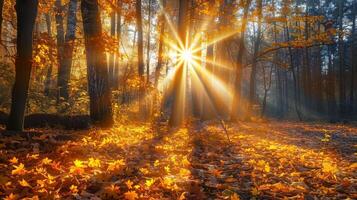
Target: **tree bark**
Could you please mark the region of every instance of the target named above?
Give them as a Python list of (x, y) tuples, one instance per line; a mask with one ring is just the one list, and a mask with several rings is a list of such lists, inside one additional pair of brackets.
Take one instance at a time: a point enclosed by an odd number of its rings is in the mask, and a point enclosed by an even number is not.
[(61, 0), (56, 0), (55, 3), (55, 17), (56, 23), (57, 37), (56, 35), (57, 41), (57, 48), (58, 68), (58, 74), (57, 81), (58, 91), (57, 98), (57, 102), (59, 102), (63, 99), (67, 99), (68, 98), (65, 90), (62, 84), (63, 82), (63, 68), (64, 48), (64, 40), (65, 42), (64, 33), (63, 12), (63, 7), (61, 4)]
[(344, 55), (344, 51), (343, 30), (343, 18), (344, 10), (343, 12), (344, 4), (344, 0), (339, 0), (338, 7), (338, 16), (339, 16), (338, 20), (339, 26), (338, 43), (339, 63), (339, 105), (340, 117), (344, 117), (346, 112), (346, 100), (345, 81), (345, 64), (344, 59), (345, 59)]
[(245, 48), (244, 44), (245, 40), (245, 34), (247, 23), (248, 14), (251, 1), (252, 0), (246, 0), (245, 2), (243, 18), (242, 19), (241, 32), (239, 40), (239, 46), (238, 53), (236, 61), (236, 70), (234, 88), (233, 103), (232, 101), (231, 120), (233, 121), (237, 121), (239, 114), (238, 116), (239, 107), (241, 103), (241, 84), (242, 80), (243, 62), (243, 56), (245, 52)]
[(121, 36), (122, 26), (121, 22), (122, 16), (122, 0), (118, 0), (117, 4), (118, 6), (116, 26), (117, 26), (117, 35), (118, 45), (117, 56), (114, 73), (113, 76), (113, 86), (115, 89), (119, 89), (119, 73), (121, 56), (120, 53)]
[(257, 63), (258, 65), (257, 57), (259, 53), (260, 45), (261, 41), (261, 37), (262, 17), (262, 0), (258, 0), (257, 2), (258, 18), (258, 24), (257, 35), (255, 39), (254, 46), (254, 51), (252, 68), (250, 78), (250, 86), (249, 101), (248, 112), (251, 116), (252, 112), (252, 107), (253, 105), (256, 101), (256, 81)]
[(150, 40), (151, 32), (150, 34), (151, 30), (151, 14), (152, 0), (149, 0), (148, 11), (149, 11), (148, 16), (148, 25), (147, 42), (147, 49), (146, 60), (147, 58), (146, 65), (146, 71), (147, 83), (150, 83)]
[(15, 81), (12, 92), (12, 101), (10, 114), (8, 120), (7, 126), (7, 130), (19, 131), (23, 130), (24, 119), (25, 109), (28, 93), (29, 83), (32, 65), (32, 58), (33, 36), (34, 25), (37, 14), (38, 8), (38, 0), (16, 0), (16, 4), (15, 8), (17, 17), (17, 40), (16, 44), (17, 48), (17, 52), (15, 64)]
[(145, 84), (144, 69), (144, 65), (143, 54), (144, 56), (143, 47), (143, 34), (142, 17), (141, 0), (136, 0), (136, 23), (138, 36), (137, 40), (138, 66), (138, 74), (140, 79), (139, 104), (139, 110), (140, 114), (146, 115), (144, 111), (144, 102)]
[[(113, 53), (111, 52), (109, 56), (109, 68), (110, 84), (112, 88), (114, 85), (115, 67), (115, 55), (114, 51)], [(111, 27), (110, 33), (112, 37), (114, 37), (116, 33), (116, 25), (117, 27), (116, 20), (116, 15), (115, 11), (113, 11), (110, 13)]]
[[(165, 25), (165, 18), (164, 13), (161, 13), (159, 20), (160, 26), (159, 41), (158, 54), (158, 58), (157, 65), (155, 71), (155, 79), (154, 83), (156, 89), (157, 88), (163, 63), (163, 59), (164, 43)], [(162, 0), (162, 5), (164, 9), (165, 7), (165, 0)]]
[(70, 0), (68, 7), (67, 27), (67, 31), (65, 37), (63, 56), (62, 65), (60, 66), (61, 68), (58, 75), (59, 96), (65, 99), (66, 100), (68, 100), (69, 96), (69, 85), (71, 69), (73, 56), (73, 52), (75, 39), (75, 34), (77, 22), (76, 12), (77, 10), (77, 0)]
[[(53, 59), (52, 52), (52, 48), (50, 45), (50, 55), (49, 53), (50, 65), (49, 64), (48, 68), (45, 81), (44, 92), (45, 96), (49, 96), (50, 95), (50, 91), (51, 79), (53, 68)], [(52, 30), (51, 19), (49, 13), (46, 13), (45, 16), (47, 31), (49, 38), (53, 39), (52, 38)]]
[[(185, 68), (184, 63), (178, 66), (177, 65), (177, 70), (173, 82), (173, 100), (169, 122), (170, 127), (176, 127), (182, 125), (185, 116), (186, 106), (186, 98), (185, 100), (186, 90), (185, 91), (186, 86), (185, 79), (186, 73), (184, 69)], [(186, 36), (188, 28), (188, 14), (189, 16), (188, 10), (189, 0), (179, 0), (179, 9), (178, 24), (178, 28), (179, 36), (181, 41), (184, 46), (186, 45)]]
[(104, 45), (101, 41), (102, 30), (98, 2), (97, 0), (82, 0), (81, 3), (81, 8), (83, 23), (85, 43), (87, 66), (88, 87), (90, 99), (90, 112), (91, 120), (97, 125), (103, 127), (109, 127), (113, 125), (112, 109), (111, 102), (111, 91), (110, 87), (109, 82), (106, 57), (104, 50)]
[(4, 0), (0, 0), (0, 43), (2, 43), (2, 29), (3, 15), (3, 10)]

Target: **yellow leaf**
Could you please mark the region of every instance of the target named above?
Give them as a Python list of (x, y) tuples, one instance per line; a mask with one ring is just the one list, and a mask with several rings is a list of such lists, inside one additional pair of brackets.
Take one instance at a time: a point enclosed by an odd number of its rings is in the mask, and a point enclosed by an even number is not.
[(240, 200), (240, 197), (235, 193), (229, 198), (232, 200)]
[(169, 166), (165, 166), (164, 168), (166, 172), (166, 173), (170, 173), (170, 167)]
[(4, 200), (14, 200), (18, 199), (16, 194), (15, 196), (12, 192), (11, 194), (5, 197)]
[(30, 187), (31, 189), (31, 185), (25, 180), (23, 178), (20, 182), (19, 180), (19, 184), (24, 187)]
[(80, 168), (84, 168), (85, 166), (83, 163), (83, 161), (77, 160), (74, 161), (74, 166)]
[(90, 167), (95, 168), (99, 168), (101, 165), (101, 163), (99, 159), (89, 158), (88, 165)]
[(145, 175), (149, 173), (149, 170), (145, 168), (140, 168), (140, 172)]
[(78, 189), (77, 186), (73, 185), (71, 185), (70, 188), (69, 188), (72, 194), (77, 194), (78, 193)]
[(45, 158), (41, 161), (43, 163), (41, 164), (47, 165), (51, 163), (53, 161), (47, 157)]
[(129, 191), (125, 193), (124, 192), (125, 199), (130, 200), (136, 200), (138, 198), (138, 194), (134, 191)]
[(105, 189), (109, 192), (112, 193), (116, 193), (114, 194), (119, 193), (120, 189), (119, 186), (114, 185), (116, 184), (111, 184), (111, 185), (106, 187)]
[(269, 163), (266, 163), (264, 168), (265, 172), (269, 173), (270, 172), (270, 168)]
[(156, 160), (154, 163), (155, 168), (156, 167), (159, 166), (159, 160)]
[(336, 174), (334, 173), (338, 172), (337, 165), (331, 162), (330, 160), (326, 159), (324, 161), (323, 159), (322, 168), (322, 172), (327, 173)]
[(155, 181), (154, 179), (149, 179), (147, 180), (146, 180), (145, 184), (147, 187), (151, 187)]
[(133, 182), (132, 182), (129, 180), (125, 182), (125, 183), (128, 188), (128, 189), (132, 189)]
[(14, 157), (8, 161), (13, 164), (17, 164), (18, 163), (18, 159), (15, 157)]
[(41, 188), (44, 188), (45, 186), (45, 181), (43, 180), (37, 180), (36, 183), (37, 181), (37, 186)]
[(12, 170), (11, 174), (14, 175), (22, 175), (26, 173), (27, 172), (25, 168), (24, 164), (21, 163), (17, 166), (14, 165), (14, 168), (16, 169)]

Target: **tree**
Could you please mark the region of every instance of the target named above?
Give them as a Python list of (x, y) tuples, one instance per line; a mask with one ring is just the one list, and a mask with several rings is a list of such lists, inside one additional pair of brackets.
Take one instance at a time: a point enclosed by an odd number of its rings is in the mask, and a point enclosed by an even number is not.
[(2, 37), (2, 30), (3, 16), (3, 10), (4, 0), (0, 0), (0, 41)]
[[(173, 86), (173, 101), (171, 109), (171, 113), (169, 121), (169, 125), (172, 127), (180, 126), (183, 122), (185, 115), (186, 108), (185, 95), (185, 89), (186, 83), (184, 82), (185, 78), (184, 77), (186, 73), (184, 71), (184, 63), (180, 64), (182, 65), (177, 66), (177, 70), (172, 82)], [(186, 36), (188, 28), (188, 8), (189, 0), (179, 0), (179, 4), (178, 25), (178, 36), (179, 34), (181, 44), (186, 45)]]
[(61, 62), (60, 69), (58, 75), (58, 77), (59, 97), (68, 100), (69, 96), (69, 83), (72, 63), (73, 53), (75, 38), (75, 34), (77, 22), (77, 16), (76, 18), (77, 8), (77, 0), (70, 0), (69, 3), (68, 8), (67, 27), (64, 42), (63, 57)]
[(339, 27), (338, 42), (339, 63), (339, 105), (340, 117), (344, 117), (346, 112), (346, 90), (345, 86), (346, 82), (345, 77), (345, 64), (344, 59), (345, 59), (344, 55), (344, 51), (343, 30), (344, 32), (343, 25), (343, 20), (344, 16), (343, 11), (345, 3), (345, 1), (343, 0), (338, 0), (338, 23)]
[(261, 32), (262, 26), (262, 15), (263, 1), (261, 0), (257, 0), (258, 21), (257, 26), (258, 26), (256, 36), (254, 43), (254, 48), (252, 68), (250, 77), (250, 81), (249, 106), (248, 111), (249, 109), (249, 114), (252, 114), (252, 106), (256, 101), (256, 78), (258, 59), (257, 57), (260, 50), (260, 45), (262, 38), (262, 30)]
[(242, 20), (240, 37), (239, 40), (239, 47), (236, 60), (236, 67), (234, 87), (234, 91), (232, 105), (231, 113), (230, 117), (232, 121), (234, 121), (238, 120), (238, 114), (239, 106), (241, 102), (241, 84), (242, 80), (243, 60), (243, 56), (245, 52), (245, 48), (244, 44), (245, 40), (245, 34), (247, 23), (249, 9), (251, 1), (252, 0), (247, 0), (245, 1), (244, 2), (244, 12)]
[(56, 26), (57, 36), (56, 34), (57, 42), (57, 47), (58, 67), (58, 77), (57, 81), (58, 91), (57, 98), (57, 102), (60, 102), (61, 98), (66, 98), (67, 100), (68, 96), (64, 90), (64, 88), (62, 84), (63, 82), (63, 68), (64, 48), (64, 39), (65, 41), (64, 34), (63, 11), (63, 7), (61, 1), (62, 0), (56, 0), (55, 3), (55, 14)]
[(147, 40), (147, 44), (146, 61), (146, 69), (147, 83), (150, 83), (150, 47), (151, 31), (151, 25), (152, 11), (152, 0), (149, 0), (148, 9), (148, 25)]
[[(155, 71), (155, 79), (154, 83), (155, 87), (157, 87), (163, 63), (163, 59), (164, 43), (165, 25), (165, 18), (164, 13), (161, 13), (159, 18), (160, 28), (159, 38), (158, 57), (157, 65)], [(166, 1), (164, 0), (162, 0), (162, 5), (164, 9)]]
[[(115, 86), (114, 85), (115, 67), (116, 67), (115, 60), (115, 54), (113, 53), (111, 53), (109, 59), (110, 57), (109, 62), (110, 82), (111, 87)], [(111, 10), (113, 11), (110, 14), (110, 22), (111, 20), (110, 27), (111, 27), (110, 34), (113, 38), (115, 36), (116, 30), (116, 25), (117, 27), (116, 20), (116, 14), (115, 10)]]
[(137, 38), (138, 58), (138, 74), (141, 81), (140, 85), (139, 104), (140, 113), (143, 114), (143, 107), (144, 99), (145, 85), (144, 70), (144, 66), (143, 53), (144, 55), (143, 48), (143, 34), (142, 19), (141, 0), (136, 0), (136, 23), (138, 38)]
[(111, 100), (111, 91), (109, 83), (107, 65), (104, 49), (104, 45), (101, 39), (102, 31), (100, 14), (99, 13), (99, 6), (97, 0), (81, 0), (81, 8), (84, 32), (87, 67), (88, 87), (90, 99), (90, 112), (91, 120), (96, 124), (100, 126), (105, 127), (112, 126), (113, 122)]
[(7, 126), (7, 130), (22, 131), (23, 129), (25, 109), (28, 93), (29, 83), (32, 65), (33, 30), (38, 9), (38, 0), (16, 0), (16, 4), (15, 8), (17, 17), (17, 40), (16, 45), (17, 49), (15, 65), (15, 81), (12, 92), (12, 101), (10, 114), (8, 120)]
[[(50, 61), (51, 63), (49, 64), (47, 72), (45, 81), (44, 92), (45, 96), (49, 96), (50, 95), (50, 91), (51, 79), (53, 68), (53, 55), (50, 53), (49, 56)], [(49, 13), (46, 13), (45, 16), (46, 26), (49, 39), (52, 39), (52, 27), (51, 18)], [(50, 52), (51, 52), (52, 52), (52, 46), (50, 46)]]
[(117, 56), (114, 73), (113, 75), (112, 84), (113, 88), (119, 89), (119, 78), (120, 60), (121, 55), (120, 52), (121, 36), (122, 30), (122, 26), (121, 22), (122, 16), (122, 2), (123, 1), (119, 0), (117, 2), (118, 9), (117, 10), (117, 18), (116, 25), (117, 37), (118, 43)]

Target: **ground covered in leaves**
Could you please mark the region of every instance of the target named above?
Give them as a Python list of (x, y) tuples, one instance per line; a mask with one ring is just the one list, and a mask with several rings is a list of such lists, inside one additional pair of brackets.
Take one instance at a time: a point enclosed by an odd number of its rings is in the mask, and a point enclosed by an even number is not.
[(357, 143), (357, 126), (350, 125), (280, 122), (271, 122), (226, 124), (217, 122), (192, 122), (184, 128), (169, 131), (165, 125), (135, 124), (120, 124), (109, 130), (72, 131), (37, 129), (19, 134), (9, 133), (1, 129), (0, 146), (0, 196), (5, 199), (124, 199), (132, 200), (139, 199), (313, 199), (357, 199), (357, 165), (356, 161)]

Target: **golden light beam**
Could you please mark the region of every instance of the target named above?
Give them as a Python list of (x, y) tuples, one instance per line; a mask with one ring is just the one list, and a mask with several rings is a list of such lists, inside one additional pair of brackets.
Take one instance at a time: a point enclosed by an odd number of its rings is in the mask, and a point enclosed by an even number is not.
[(197, 73), (202, 74), (202, 76), (209, 80), (213, 82), (213, 84), (212, 84), (217, 92), (225, 94), (225, 95), (228, 99), (228, 101), (231, 101), (233, 99), (233, 95), (231, 91), (228, 90), (229, 87), (223, 82), (213, 74), (213, 73), (202, 67), (194, 60), (192, 60), (193, 65), (192, 65), (195, 70), (197, 70)]

